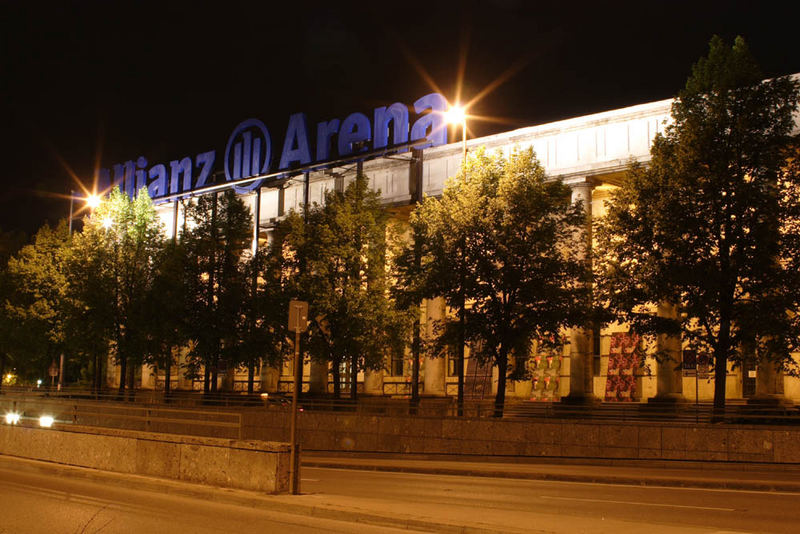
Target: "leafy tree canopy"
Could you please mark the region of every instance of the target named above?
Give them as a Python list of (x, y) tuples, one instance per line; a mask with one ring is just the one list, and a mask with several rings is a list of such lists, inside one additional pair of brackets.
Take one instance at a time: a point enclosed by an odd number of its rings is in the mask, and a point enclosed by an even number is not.
[[(489, 155), (482, 149), (471, 156), (459, 175), (447, 183), (440, 199), (428, 198), (413, 215), (412, 223), (424, 236), (425, 293), (429, 296), (443, 296), (450, 307), (458, 308), (462, 299), (466, 300), (465, 321), (465, 339), (473, 346), (471, 356), (498, 366), (499, 374), (495, 413), (502, 414), (510, 355), (527, 360), (534, 340), (560, 339), (561, 328), (582, 322), (586, 315), (588, 275), (584, 241), (585, 214), (581, 205), (570, 203), (570, 189), (558, 181), (548, 180), (532, 149), (512, 152), (507, 159), (501, 154)], [(451, 347), (458, 324), (449, 319), (440, 331), (440, 337)]]
[[(786, 150), (794, 124), (792, 115), (798, 107), (798, 82), (786, 76), (765, 81), (743, 38), (737, 38), (731, 47), (715, 36), (711, 41), (708, 55), (695, 64), (686, 85), (672, 106), (672, 123), (653, 141), (649, 166), (632, 165), (624, 184), (614, 192), (598, 231), (597, 278), (602, 295), (619, 317), (640, 333), (681, 333), (694, 348), (711, 353), (715, 359), (715, 407), (724, 407), (727, 361), (741, 361), (744, 346), (755, 356), (789, 364), (791, 351), (797, 350), (800, 332), (795, 312), (798, 308), (797, 266), (800, 259), (800, 199), (797, 167), (787, 166)], [(678, 318), (656, 317), (652, 312), (655, 303), (668, 302), (679, 305)]]

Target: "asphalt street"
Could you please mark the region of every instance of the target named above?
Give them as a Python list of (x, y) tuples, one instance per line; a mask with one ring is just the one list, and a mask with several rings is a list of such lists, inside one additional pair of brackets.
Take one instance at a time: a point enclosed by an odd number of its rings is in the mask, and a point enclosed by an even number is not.
[(0, 534), (118, 534), (127, 533), (214, 534), (235, 532), (308, 534), (341, 533), (377, 534), (387, 532), (410, 532), (403, 530), (272, 511), (268, 509), (214, 502), (204, 498), (180, 496), (151, 490), (136, 490), (134, 479), (128, 487), (95, 481), (21, 471), (3, 464), (0, 468)]
[[(55, 533), (160, 533), (282, 532), (293, 533), (343, 532), (362, 533), (425, 531), (482, 534), (525, 532), (590, 533), (795, 533), (800, 522), (800, 491), (760, 491), (694, 487), (644, 486), (631, 484), (525, 479), (504, 477), (382, 471), (336, 467), (302, 467), (302, 496), (272, 496), (145, 477), (109, 473), (0, 456), (0, 534)], [(609, 473), (638, 471), (642, 478), (664, 476), (664, 470), (645, 466), (620, 468), (585, 465), (568, 467), (571, 475), (589, 475), (594, 471)], [(789, 483), (798, 474), (758, 471), (749, 475), (753, 480)], [(726, 480), (732, 472), (711, 470), (703, 475), (704, 479)], [(492, 472), (516, 468), (513, 464), (494, 464), (484, 467)], [(527, 466), (528, 470), (566, 470), (557, 466)], [(386, 459), (383, 468), (400, 461)], [(467, 464), (463, 469), (475, 472), (477, 467)], [(431, 461), (428, 468), (444, 462)]]
[(305, 467), (303, 471), (303, 492), (371, 500), (403, 503), (407, 510), (413, 510), (419, 516), (474, 518), (473, 524), (492, 525), (501, 530), (505, 527), (551, 532), (727, 532), (796, 532), (800, 523), (800, 493), (769, 492), (588, 483), (369, 471)]

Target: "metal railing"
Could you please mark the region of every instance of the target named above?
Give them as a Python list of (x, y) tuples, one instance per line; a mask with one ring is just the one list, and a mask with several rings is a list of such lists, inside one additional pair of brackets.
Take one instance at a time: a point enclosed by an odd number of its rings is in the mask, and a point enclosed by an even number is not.
[(49, 394), (32, 391), (13, 391), (0, 394), (0, 410), (4, 413), (17, 413), (23, 422), (37, 420), (44, 414), (54, 418), (56, 424), (109, 428), (236, 439), (243, 439), (243, 415), (241, 411), (232, 411), (191, 406), (181, 407), (142, 402), (120, 401), (113, 395), (99, 396), (95, 399), (79, 398), (76, 392), (65, 391), (60, 394)]
[[(70, 406), (68, 420), (80, 424), (93, 424), (167, 432), (175, 431), (200, 435), (225, 435), (229, 437), (241, 437), (242, 414), (262, 410), (287, 410), (291, 400), (288, 392), (249, 395), (237, 392), (220, 392), (211, 394), (189, 391), (175, 391), (165, 398), (163, 391), (139, 390), (121, 396), (115, 392), (96, 394), (86, 390), (65, 388), (61, 393), (42, 389), (5, 388), (0, 393), (0, 409), (9, 409), (15, 401), (17, 406)], [(565, 401), (531, 401), (508, 398), (504, 408), (504, 419), (521, 420), (585, 419), (595, 422), (642, 422), (701, 423), (716, 422), (736, 424), (800, 425), (800, 407), (793, 405), (748, 403), (741, 400), (729, 400), (724, 413), (714, 413), (712, 403), (600, 402), (585, 404), (571, 404)], [(394, 416), (457, 417), (456, 399), (452, 397), (422, 397), (417, 405), (413, 405), (408, 397), (372, 396), (359, 394), (356, 401), (347, 398), (348, 392), (342, 391), (343, 398), (337, 399), (329, 395), (301, 395), (300, 405), (303, 412), (328, 412)], [(473, 418), (493, 417), (495, 411), (493, 399), (467, 399), (464, 403), (464, 417)]]

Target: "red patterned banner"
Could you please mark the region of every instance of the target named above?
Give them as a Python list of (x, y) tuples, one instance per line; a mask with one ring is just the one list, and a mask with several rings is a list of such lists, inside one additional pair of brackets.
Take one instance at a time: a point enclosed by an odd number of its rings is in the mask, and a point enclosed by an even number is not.
[(611, 344), (608, 365), (605, 399), (608, 402), (631, 402), (637, 400), (639, 393), (636, 382), (636, 377), (640, 362), (641, 352), (639, 345), (640, 339), (638, 335), (626, 333), (613, 333), (611, 339)]

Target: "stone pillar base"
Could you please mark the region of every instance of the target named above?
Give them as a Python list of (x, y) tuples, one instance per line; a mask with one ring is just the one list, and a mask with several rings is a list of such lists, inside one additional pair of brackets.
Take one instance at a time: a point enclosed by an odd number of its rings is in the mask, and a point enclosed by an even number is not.
[(561, 397), (560, 401), (562, 404), (573, 405), (583, 405), (592, 406), (600, 404), (600, 399), (599, 399), (593, 395), (569, 394), (567, 396)]
[(678, 393), (667, 393), (654, 396), (647, 399), (648, 404), (662, 404), (666, 405), (685, 404), (689, 402), (682, 394)]
[(780, 407), (793, 406), (794, 404), (792, 401), (787, 399), (781, 395), (763, 394), (765, 395), (757, 395), (746, 399), (746, 404), (749, 406), (771, 406)]

